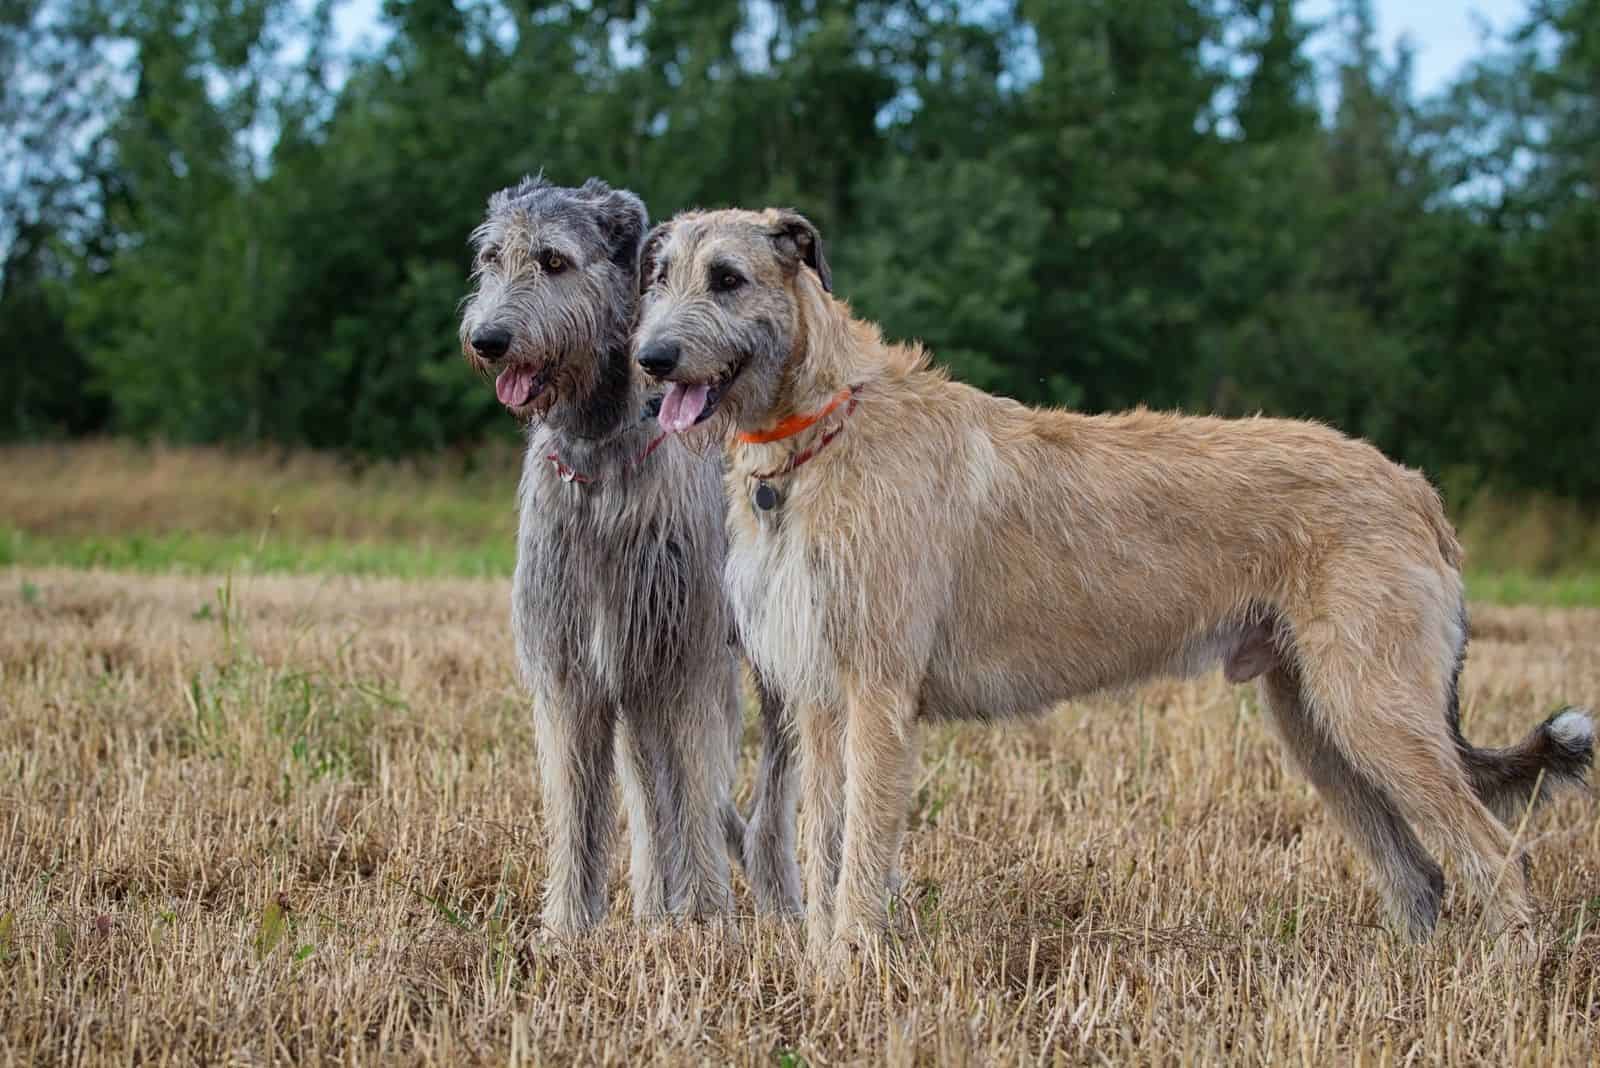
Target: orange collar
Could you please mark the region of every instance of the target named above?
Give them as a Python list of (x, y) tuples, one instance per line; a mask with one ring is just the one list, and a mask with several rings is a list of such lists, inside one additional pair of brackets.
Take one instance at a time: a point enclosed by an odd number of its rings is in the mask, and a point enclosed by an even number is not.
[[(843, 389), (828, 405), (814, 415), (790, 417), (771, 430), (750, 435), (740, 434), (738, 440), (753, 443), (761, 443), (779, 440), (797, 433), (815, 424), (846, 401), (845, 418), (854, 412), (861, 386), (857, 385)], [(811, 446), (792, 456), (779, 468), (765, 473), (757, 473), (752, 476), (764, 487), (767, 480), (780, 477), (791, 473), (820, 453), (846, 426), (842, 420), (838, 425), (824, 432)], [(770, 508), (774, 505), (761, 505), (757, 507)]]
[(855, 394), (860, 387), (844, 387), (821, 410), (808, 415), (793, 415), (781, 421), (768, 430), (753, 432), (739, 432), (735, 439), (742, 444), (766, 444), (794, 436), (822, 420)]

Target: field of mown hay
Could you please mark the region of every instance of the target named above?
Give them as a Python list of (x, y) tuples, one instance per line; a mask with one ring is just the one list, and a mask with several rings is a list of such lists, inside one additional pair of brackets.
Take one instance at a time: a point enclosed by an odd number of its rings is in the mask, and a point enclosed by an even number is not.
[[(1452, 897), (1433, 943), (1409, 947), (1386, 931), (1361, 867), (1305, 785), (1287, 772), (1259, 720), (1252, 691), (1212, 676), (1065, 706), (1047, 721), (1004, 729), (944, 728), (927, 735), (891, 952), (841, 988), (821, 987), (804, 965), (795, 928), (754, 918), (742, 883), (737, 920), (720, 927), (640, 930), (630, 922), (619, 848), (611, 922), (596, 936), (566, 945), (540, 938), (537, 903), (543, 865), (529, 709), (514, 685), (504, 580), (400, 580), (321, 576), (187, 577), (13, 566), (0, 571), (0, 1062), (9, 1063), (853, 1063), (1585, 1064), (1600, 1056), (1600, 811), (1592, 797), (1568, 796), (1527, 823), (1539, 915), (1535, 953), (1499, 952), (1469, 902)], [(1506, 744), (1558, 703), (1600, 698), (1600, 610), (1477, 606), (1464, 690), (1467, 733), (1480, 744)]]

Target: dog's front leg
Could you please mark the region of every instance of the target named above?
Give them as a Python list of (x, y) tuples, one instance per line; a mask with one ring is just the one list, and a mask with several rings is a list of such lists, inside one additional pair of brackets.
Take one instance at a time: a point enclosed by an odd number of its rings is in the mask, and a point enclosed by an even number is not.
[(535, 710), (536, 738), (539, 759), (547, 853), (547, 877), (542, 924), (548, 933), (560, 936), (576, 934), (597, 924), (605, 912), (606, 882), (613, 817), (612, 784), (614, 716), (605, 702), (568, 699), (542, 699)]
[(723, 823), (724, 813), (731, 810), (732, 753), (706, 743), (718, 736), (717, 724), (707, 722), (707, 706), (716, 703), (703, 695), (680, 706), (637, 708), (625, 723), (619, 754), (634, 846), (632, 878), (636, 919), (648, 921), (676, 913), (698, 921), (731, 909), (728, 845)]
[(844, 723), (842, 714), (834, 707), (811, 705), (795, 710), (800, 737), (800, 768), (802, 784), (801, 822), (804, 847), (805, 907), (808, 946), (815, 953), (821, 953), (830, 942), (834, 926), (834, 901), (837, 888), (844, 823)]
[(845, 818), (842, 868), (839, 878), (837, 914), (826, 962), (834, 970), (844, 965), (856, 949), (869, 948), (887, 927), (887, 888), (895, 868), (915, 758), (914, 699), (910, 693), (891, 688), (861, 687), (849, 693), (845, 739)]
[(641, 921), (659, 920), (669, 915), (671, 888), (682, 883), (682, 842), (663, 825), (664, 811), (661, 799), (674, 793), (676, 784), (666, 777), (670, 770), (663, 752), (664, 746), (659, 730), (651, 730), (652, 720), (641, 725), (623, 720), (619, 733), (617, 753), (632, 848), (630, 866), (634, 918)]

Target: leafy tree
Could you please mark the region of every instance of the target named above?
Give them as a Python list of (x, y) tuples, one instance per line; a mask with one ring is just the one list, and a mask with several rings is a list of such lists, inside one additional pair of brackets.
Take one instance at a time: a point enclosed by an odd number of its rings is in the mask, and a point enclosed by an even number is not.
[(108, 413), (103, 399), (87, 386), (90, 375), (84, 346), (65, 322), (77, 248), (94, 255), (103, 251), (103, 235), (96, 218), (98, 183), (104, 177), (96, 151), (111, 76), (93, 10), (64, 1), (8, 0), (0, 4), (0, 438), (94, 432), (103, 426)]
[[(369, 453), (441, 450), (514, 430), (457, 354), (455, 312), (468, 280), (466, 238), (490, 192), (534, 171), (571, 183), (596, 173), (643, 194), (657, 219), (690, 206), (785, 204), (809, 212), (828, 236), (838, 290), (893, 335), (924, 338), (955, 375), (1018, 398), (1107, 409), (1141, 403), (1322, 418), (1458, 485), (1504, 482), (1600, 501), (1599, 424), (1587, 409), (1600, 341), (1591, 292), (1600, 233), (1600, 0), (1542, 0), (1444, 96), (1416, 101), (1407, 56), (1378, 49), (1370, 0), (1340, 0), (1326, 30), (1305, 22), (1294, 0), (1001, 0), (976, 5), (955, 0), (387, 0), (381, 41), (366, 54), (340, 54), (325, 0), (0, 0), (0, 436), (125, 432), (188, 441), (268, 441)], [(1312, 42), (1331, 33), (1336, 107), (1324, 117)]]
[(270, 246), (265, 222), (256, 209), (252, 136), (259, 128), (263, 82), (272, 75), (261, 55), (270, 49), (274, 22), (287, 8), (286, 0), (194, 4), (154, 0), (135, 10), (117, 14), (106, 28), (133, 47), (128, 74), (134, 89), (106, 136), (121, 188), (102, 208), (117, 239), (107, 269), (79, 288), (72, 323), (90, 347), (91, 359), (115, 405), (120, 428), (183, 440), (262, 437), (265, 414), (271, 404), (270, 377), (285, 357), (265, 344), (269, 323), (280, 307), (285, 264)]
[[(1179, 399), (1186, 375), (1171, 373), (1193, 363), (1196, 332), (1206, 311), (1198, 252), (1226, 238), (1217, 228), (1229, 190), (1220, 170), (1224, 146), (1216, 130), (1215, 100), (1224, 77), (1204, 57), (1220, 41), (1221, 23), (1207, 5), (1174, 0), (1145, 3), (1023, 4), (1022, 11), (1036, 29), (1041, 72), (1023, 97), (1018, 165), (1044, 207), (1039, 224), (1044, 236), (1032, 272), (1040, 297), (1029, 320), (1030, 354), (1009, 362), (1019, 395), (1032, 399), (1085, 402), (1095, 407), (1121, 407), (1141, 401), (1167, 405)], [(1043, 380), (1048, 393), (1025, 386)]]

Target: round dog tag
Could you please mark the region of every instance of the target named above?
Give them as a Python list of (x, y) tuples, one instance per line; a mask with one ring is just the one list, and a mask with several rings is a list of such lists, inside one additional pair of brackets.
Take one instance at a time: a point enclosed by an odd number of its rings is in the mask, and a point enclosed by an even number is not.
[(770, 511), (776, 508), (779, 502), (778, 492), (769, 484), (765, 482), (759, 482), (754, 490), (753, 501), (756, 508), (762, 511)]

